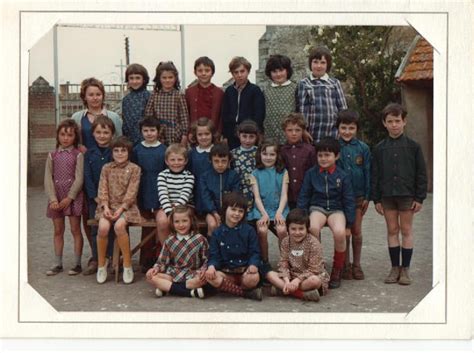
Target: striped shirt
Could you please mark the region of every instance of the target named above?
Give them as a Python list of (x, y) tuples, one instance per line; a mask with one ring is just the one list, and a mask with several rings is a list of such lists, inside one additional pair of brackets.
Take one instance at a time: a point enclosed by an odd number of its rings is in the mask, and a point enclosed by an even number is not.
[(207, 254), (209, 246), (205, 237), (200, 234), (194, 234), (185, 236), (179, 235), (171, 236), (166, 240), (155, 265), (158, 269), (160, 273), (165, 273), (169, 275), (173, 278), (173, 282), (182, 282), (191, 279), (196, 276), (198, 270), (205, 272), (207, 268)]
[(194, 183), (194, 176), (187, 169), (179, 173), (173, 173), (170, 169), (166, 169), (159, 173), (157, 180), (158, 195), (161, 206), (167, 215), (172, 211), (174, 205), (187, 205), (191, 200)]
[(326, 74), (318, 79), (311, 76), (305, 78), (299, 82), (297, 90), (297, 103), (299, 111), (303, 114), (308, 127), (307, 129), (312, 136), (315, 143), (320, 141), (325, 136), (337, 137), (337, 129), (335, 124), (337, 119), (337, 114), (340, 110), (347, 109), (347, 105), (340, 82), (335, 78), (330, 77)]
[(163, 90), (155, 91), (152, 93), (144, 112), (145, 117), (153, 117), (159, 119), (161, 130), (161, 136), (160, 141), (167, 145), (174, 143), (181, 143), (182, 136), (186, 136), (188, 129), (188, 124), (189, 116), (184, 94), (175, 89), (171, 90), (173, 91), (165, 92)]

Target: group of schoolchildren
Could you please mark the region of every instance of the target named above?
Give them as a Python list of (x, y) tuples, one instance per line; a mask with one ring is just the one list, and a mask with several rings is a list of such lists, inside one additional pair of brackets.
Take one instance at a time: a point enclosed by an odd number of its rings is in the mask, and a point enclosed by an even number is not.
[[(403, 134), (407, 114), (399, 104), (391, 103), (384, 109), (382, 121), (389, 135), (370, 152), (369, 147), (357, 138), (358, 114), (348, 109), (339, 80), (329, 76), (332, 55), (326, 47), (318, 47), (309, 54), (308, 65), (312, 73), (297, 84), (291, 81), (292, 71), (290, 58), (275, 54), (268, 59), (265, 72), (272, 82), (263, 92), (248, 80), (251, 65), (244, 57), (234, 57), (228, 66), (235, 82), (224, 91), (210, 82), (215, 70), (214, 63), (207, 57), (198, 58), (193, 68), (198, 81), (181, 94), (177, 70), (172, 62), (160, 62), (156, 69), (155, 88), (151, 94), (146, 88), (149, 78), (146, 68), (138, 64), (129, 65), (125, 74), (130, 92), (122, 100), (122, 118), (104, 108), (105, 91), (102, 83), (94, 78), (83, 80), (80, 93), (86, 109), (61, 122), (57, 129), (57, 149), (48, 155), (45, 172), (45, 189), (49, 199), (47, 214), (53, 220), (55, 263), (46, 275), (55, 275), (63, 271), (62, 258), (66, 215), (69, 219), (74, 242), (75, 264), (67, 274), (95, 274), (98, 284), (107, 281), (109, 259), (116, 240), (123, 257), (123, 282), (129, 284), (134, 280), (128, 231), (128, 224), (140, 223), (143, 217), (156, 219), (157, 261), (146, 273), (146, 280), (153, 285), (158, 297), (168, 294), (201, 298), (217, 290), (262, 301), (262, 283), (271, 284), (271, 295), (293, 296), (304, 300), (319, 301), (320, 296), (341, 285), (341, 279), (364, 279), (361, 263), (362, 236), (361, 223), (371, 199), (376, 209), (386, 219), (391, 270), (384, 283), (411, 284), (409, 269), (413, 248), (412, 221), (426, 196), (427, 180), (421, 147)], [(329, 275), (323, 258), (320, 235), (323, 226), (328, 226), (334, 238), (333, 264)], [(85, 271), (81, 266), (82, 247), (81, 216), (98, 220), (98, 227), (83, 226), (93, 254)], [(280, 256), (276, 272), (269, 265), (268, 231), (277, 235)], [(207, 222), (207, 234), (200, 234), (197, 219)], [(349, 249), (352, 244), (352, 262)]]

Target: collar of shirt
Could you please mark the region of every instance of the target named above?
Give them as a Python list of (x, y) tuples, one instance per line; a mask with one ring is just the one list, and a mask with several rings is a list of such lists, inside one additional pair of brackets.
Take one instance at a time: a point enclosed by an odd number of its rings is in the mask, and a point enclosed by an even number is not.
[(288, 80), (287, 81), (281, 84), (278, 84), (274, 82), (271, 82), (271, 86), (274, 87), (282, 87), (287, 86), (291, 84), (291, 82), (292, 81)]
[(210, 85), (206, 87), (202, 86), (199, 82), (197, 85), (198, 89), (203, 90), (212, 90), (212, 89), (214, 85), (213, 83), (210, 83)]
[(287, 146), (285, 147), (290, 148), (299, 148), (303, 146), (303, 141), (301, 141), (295, 144), (290, 144), (286, 143), (283, 147)]
[(329, 80), (329, 76), (326, 72), (322, 77), (318, 78), (317, 78), (311, 73), (310, 77), (312, 81), (317, 80), (323, 80), (328, 82)]
[(248, 148), (243, 148), (245, 147), (240, 146), (241, 151), (245, 152), (249, 152), (257, 149), (257, 147), (256, 146), (252, 146)]
[(236, 230), (240, 230), (242, 226), (242, 223), (240, 223), (234, 227), (233, 228), (229, 227), (225, 222), (224, 224), (224, 229), (225, 231)]
[(112, 163), (111, 166), (113, 168), (124, 168), (130, 163), (128, 160), (122, 163), (118, 163), (114, 161), (110, 163)]
[(401, 139), (404, 135), (403, 132), (402, 134), (395, 138), (391, 137), (390, 135), (388, 136), (391, 141), (397, 141)]
[(196, 146), (196, 151), (199, 153), (208, 152), (209, 154), (211, 149), (214, 145), (213, 144), (207, 148), (204, 149), (199, 147), (200, 146)]
[(67, 146), (69, 147), (64, 148), (61, 146), (58, 147), (58, 151), (61, 152), (68, 151), (66, 152), (71, 152), (74, 147), (72, 144), (71, 146)]
[(344, 139), (340, 138), (340, 141), (342, 145), (356, 145), (357, 143), (356, 138), (353, 138), (349, 141), (345, 141)]
[(186, 241), (190, 239), (189, 238), (191, 237), (191, 234), (182, 235), (180, 234), (176, 234), (176, 236), (179, 241), (186, 240)]
[(154, 142), (156, 143), (150, 144), (146, 143), (146, 141), (142, 141), (141, 144), (145, 147), (157, 147), (161, 145), (161, 142), (159, 141)]
[[(327, 170), (329, 174), (333, 174), (336, 169), (336, 164), (333, 165), (328, 169)], [(319, 170), (320, 173), (324, 172), (326, 170), (320, 167)]]
[(238, 87), (234, 81), (234, 86), (237, 91), (242, 92), (244, 88), (248, 85), (249, 81), (246, 82), (246, 83), (240, 86), (239, 85)]
[[(107, 116), (107, 111), (105, 107), (104, 107), (99, 114), (100, 114)], [(98, 114), (95, 114), (91, 112), (87, 109), (86, 108), (85, 115), (88, 115), (86, 114), (91, 113), (91, 115), (97, 116)]]
[(173, 87), (174, 88), (169, 91), (164, 91), (163, 89), (159, 89), (158, 93), (164, 95), (170, 95), (174, 94), (175, 91), (177, 91), (177, 89)]

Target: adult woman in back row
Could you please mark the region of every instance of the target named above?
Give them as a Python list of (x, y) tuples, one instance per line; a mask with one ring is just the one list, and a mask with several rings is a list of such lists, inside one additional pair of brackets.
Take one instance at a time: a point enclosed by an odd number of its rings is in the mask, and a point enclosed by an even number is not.
[[(84, 79), (81, 83), (80, 92), (80, 96), (86, 109), (74, 113), (71, 118), (78, 124), (80, 131), (80, 139), (81, 143), (79, 150), (84, 153), (93, 146), (97, 145), (92, 130), (92, 125), (97, 117), (102, 114), (110, 118), (114, 124), (115, 128), (115, 133), (114, 137), (122, 136), (122, 120), (117, 113), (107, 110), (104, 105), (105, 91), (103, 83), (99, 80), (93, 77)], [(88, 206), (89, 200), (85, 200), (83, 211), (83, 225), (85, 233), (92, 251), (92, 231), (91, 227), (87, 225), (87, 220), (89, 216)], [(89, 259), (88, 268), (83, 274), (91, 274), (95, 273), (96, 269), (89, 270), (89, 266), (92, 258)]]
[(122, 121), (118, 114), (112, 111), (105, 109), (104, 98), (105, 100), (105, 89), (103, 83), (99, 80), (95, 78), (88, 78), (83, 80), (81, 84), (80, 96), (86, 109), (74, 113), (72, 117), (78, 125), (80, 129), (81, 141), (82, 145), (80, 149), (83, 154), (89, 148), (96, 145), (91, 128), (97, 116), (102, 114), (108, 116), (113, 122), (115, 126), (115, 133), (114, 137), (122, 136)]

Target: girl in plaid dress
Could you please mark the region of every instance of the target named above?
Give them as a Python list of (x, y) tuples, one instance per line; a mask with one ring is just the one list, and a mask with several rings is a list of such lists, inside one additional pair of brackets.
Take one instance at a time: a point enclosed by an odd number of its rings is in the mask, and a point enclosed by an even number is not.
[(198, 233), (197, 221), (192, 208), (188, 206), (179, 205), (174, 208), (170, 215), (170, 226), (172, 234), (164, 243), (161, 252), (155, 265), (147, 272), (146, 277), (147, 281), (155, 287), (155, 293), (157, 297), (161, 297), (166, 293), (187, 297), (204, 298), (205, 295), (202, 287), (206, 284), (205, 273), (207, 269), (207, 258), (208, 244), (206, 238), (202, 235)]
[(187, 143), (188, 121), (188, 110), (184, 94), (180, 92), (179, 74), (176, 68), (172, 62), (160, 62), (156, 69), (156, 74), (154, 79), (155, 85), (154, 91), (151, 96), (145, 109), (145, 117), (152, 117), (158, 119), (162, 130), (161, 142), (167, 145), (174, 143), (180, 143), (185, 147)]
[(49, 200), (47, 211), (47, 217), (53, 219), (54, 229), (54, 246), (56, 263), (51, 269), (46, 272), (48, 276), (55, 275), (63, 271), (62, 258), (64, 244), (65, 216), (69, 218), (72, 233), (74, 240), (75, 266), (69, 271), (68, 275), (76, 275), (82, 271), (81, 264), (83, 241), (80, 226), (80, 217), (82, 212), (83, 202), (83, 195), (82, 191), (83, 179), (83, 154), (78, 150), (79, 134), (79, 128), (73, 119), (66, 119), (61, 122), (57, 128), (56, 145), (57, 149), (53, 152), (49, 153), (46, 162), (44, 182), (45, 190)]

